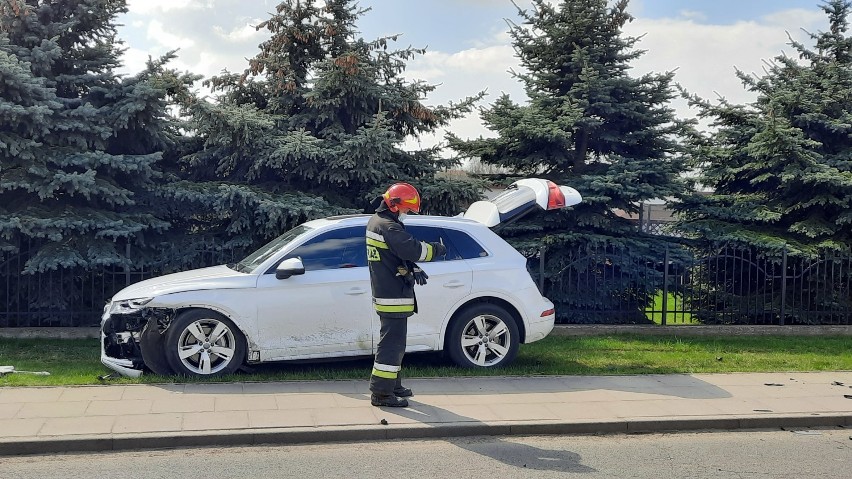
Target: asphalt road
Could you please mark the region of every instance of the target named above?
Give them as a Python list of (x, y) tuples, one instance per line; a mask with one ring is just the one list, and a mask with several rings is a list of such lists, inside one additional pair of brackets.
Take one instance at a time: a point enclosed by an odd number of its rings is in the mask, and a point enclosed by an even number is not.
[(547, 478), (574, 475), (585, 478), (807, 478), (852, 478), (852, 429), (820, 429), (796, 431), (754, 431), (594, 436), (479, 437), (444, 440), (328, 444), (270, 447), (213, 448), (0, 458), (0, 479), (35, 479), (87, 477), (133, 479), (201, 477), (206, 478), (399, 478), (406, 479), (457, 478)]

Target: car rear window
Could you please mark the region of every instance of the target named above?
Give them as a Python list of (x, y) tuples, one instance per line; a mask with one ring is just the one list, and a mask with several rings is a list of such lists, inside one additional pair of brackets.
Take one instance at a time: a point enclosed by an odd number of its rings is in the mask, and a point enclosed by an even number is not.
[(463, 259), (473, 259), (488, 256), (487, 252), (478, 242), (465, 232), (451, 229), (443, 229), (446, 236), (453, 246), (458, 256)]
[(429, 226), (413, 225), (404, 228), (420, 241), (433, 242), (443, 241), (447, 249), (447, 253), (446, 257), (438, 258), (432, 261), (447, 261), (478, 258), (488, 255), (478, 242), (466, 233), (461, 231)]

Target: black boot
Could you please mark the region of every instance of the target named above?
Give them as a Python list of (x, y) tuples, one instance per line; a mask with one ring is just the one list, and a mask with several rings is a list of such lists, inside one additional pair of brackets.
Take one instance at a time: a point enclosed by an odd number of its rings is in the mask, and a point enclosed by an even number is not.
[(397, 397), (393, 395), (383, 395), (371, 394), (371, 403), (373, 406), (396, 407), (408, 407), (408, 402), (406, 399)]
[(400, 386), (399, 386), (394, 389), (393, 394), (398, 397), (404, 398), (413, 396), (414, 394), (412, 390), (408, 388)]

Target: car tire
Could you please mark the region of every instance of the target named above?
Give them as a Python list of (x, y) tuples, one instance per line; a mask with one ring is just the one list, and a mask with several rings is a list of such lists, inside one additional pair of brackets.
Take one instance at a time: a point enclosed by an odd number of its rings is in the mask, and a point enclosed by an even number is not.
[(479, 303), (466, 308), (456, 314), (448, 329), (446, 346), (449, 357), (456, 364), (465, 368), (494, 368), (506, 366), (512, 362), (517, 354), (519, 345), (519, 332), (514, 317), (502, 307), (488, 303)]
[[(246, 357), (246, 338), (230, 319), (219, 313), (203, 309), (193, 309), (180, 314), (173, 320), (166, 332), (165, 347), (165, 356), (172, 369), (177, 375), (208, 377), (232, 374), (243, 365)], [(217, 337), (211, 337), (214, 332)]]
[(150, 319), (146, 324), (141, 332), (139, 345), (144, 364), (146, 368), (156, 375), (167, 376), (173, 375), (174, 373), (165, 356), (165, 335), (159, 331), (156, 319)]

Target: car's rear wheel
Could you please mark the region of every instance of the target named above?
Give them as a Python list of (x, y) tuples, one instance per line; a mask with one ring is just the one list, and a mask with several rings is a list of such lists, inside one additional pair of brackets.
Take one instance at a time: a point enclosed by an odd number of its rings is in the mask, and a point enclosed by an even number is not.
[(177, 374), (191, 376), (215, 376), (232, 374), (244, 363), (246, 355), (246, 341), (241, 331), (227, 318), (219, 313), (208, 310), (197, 309), (184, 312), (177, 316), (167, 330), (165, 344), (165, 356), (170, 366)]
[(468, 368), (491, 368), (505, 366), (512, 362), (517, 354), (519, 343), (519, 334), (517, 325), (513, 317), (502, 307), (488, 303), (480, 303), (468, 307), (456, 314), (448, 330), (447, 343), (447, 352), (452, 361), (460, 366)]

